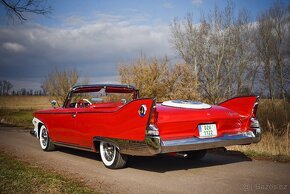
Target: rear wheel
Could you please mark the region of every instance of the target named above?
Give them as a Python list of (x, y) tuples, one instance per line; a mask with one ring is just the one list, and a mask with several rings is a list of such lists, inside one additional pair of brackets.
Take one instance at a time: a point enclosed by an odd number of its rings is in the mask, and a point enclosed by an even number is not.
[(127, 156), (122, 154), (121, 155), (118, 149), (117, 149), (115, 145), (105, 142), (101, 141), (103, 142), (100, 142), (100, 153), (102, 161), (105, 166), (106, 167), (112, 169), (117, 169), (125, 167), (125, 166), (127, 162)]
[(186, 152), (187, 156), (188, 159), (195, 160), (199, 160), (201, 159), (206, 155), (207, 151), (208, 150), (194, 150), (196, 151), (192, 151)]
[(55, 146), (51, 141), (49, 137), (48, 131), (46, 127), (43, 124), (40, 129), (39, 136), (40, 145), (42, 149), (42, 150), (46, 151), (50, 151), (55, 150)]

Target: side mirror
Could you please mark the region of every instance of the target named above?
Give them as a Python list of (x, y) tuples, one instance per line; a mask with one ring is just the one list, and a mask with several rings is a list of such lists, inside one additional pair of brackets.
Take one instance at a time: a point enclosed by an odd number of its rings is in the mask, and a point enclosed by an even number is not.
[(124, 104), (126, 104), (126, 99), (121, 99), (121, 103)]
[(56, 100), (52, 100), (51, 102), (51, 106), (54, 108), (56, 108), (57, 104), (59, 106)]

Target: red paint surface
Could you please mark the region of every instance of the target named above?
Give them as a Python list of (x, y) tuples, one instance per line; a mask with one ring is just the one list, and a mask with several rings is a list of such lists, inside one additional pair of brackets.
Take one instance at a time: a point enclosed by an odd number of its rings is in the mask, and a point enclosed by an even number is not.
[(160, 135), (163, 140), (180, 139), (184, 138), (199, 137), (198, 126), (200, 124), (215, 123), (217, 127), (217, 137), (223, 136), (225, 134), (234, 134), (245, 131), (249, 131), (249, 122), (252, 115), (252, 110), (257, 98), (256, 96), (252, 96), (248, 97), (244, 97), (234, 98), (227, 101), (223, 103), (218, 106), (212, 105), (212, 107), (208, 109), (194, 109), (178, 108), (174, 107), (164, 106), (159, 103), (157, 105), (158, 118), (157, 127), (159, 129)]
[[(146, 127), (148, 123), (150, 110), (153, 104), (153, 99), (137, 99), (123, 106), (119, 104), (114, 105), (113, 104), (104, 103), (104, 106), (99, 105), (86, 108), (63, 108), (38, 111), (34, 113), (34, 116), (43, 122), (48, 129), (51, 139), (54, 141), (78, 145), (88, 147), (92, 147), (92, 138), (98, 136), (102, 137), (117, 138), (131, 140), (144, 140)], [(146, 105), (148, 109), (147, 114), (143, 117), (139, 116), (138, 110), (142, 105)]]

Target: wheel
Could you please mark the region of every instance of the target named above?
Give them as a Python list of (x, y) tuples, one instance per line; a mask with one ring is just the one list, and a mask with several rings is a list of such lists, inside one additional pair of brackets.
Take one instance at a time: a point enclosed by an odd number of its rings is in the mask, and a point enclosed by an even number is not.
[(199, 160), (201, 159), (206, 155), (207, 151), (208, 150), (194, 150), (196, 151), (192, 151), (186, 152), (187, 156), (187, 159), (195, 160)]
[(116, 147), (112, 144), (105, 142), (101, 141), (103, 142), (100, 142), (100, 153), (102, 161), (105, 166), (106, 167), (112, 169), (117, 169), (125, 167), (125, 166), (127, 162), (127, 156), (120, 153)]
[(55, 146), (50, 140), (49, 135), (47, 129), (43, 124), (40, 129), (39, 137), (40, 145), (42, 149), (42, 150), (46, 151), (50, 151), (55, 150)]

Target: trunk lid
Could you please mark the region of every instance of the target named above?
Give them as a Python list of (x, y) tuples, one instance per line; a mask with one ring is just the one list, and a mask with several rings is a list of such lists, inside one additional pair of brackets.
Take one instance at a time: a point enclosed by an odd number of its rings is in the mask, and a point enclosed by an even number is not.
[(160, 135), (163, 140), (167, 140), (187, 138), (196, 137), (200, 137), (199, 130), (198, 126), (206, 124), (215, 124), (217, 131), (217, 137), (223, 136), (225, 134), (235, 134), (247, 130), (247, 125), (249, 118), (238, 113), (232, 110), (225, 107), (212, 105), (210, 108), (203, 108), (199, 109), (193, 108), (186, 108), (167, 106), (157, 103), (156, 106), (156, 110), (158, 114), (158, 117), (156, 125), (159, 130)]

